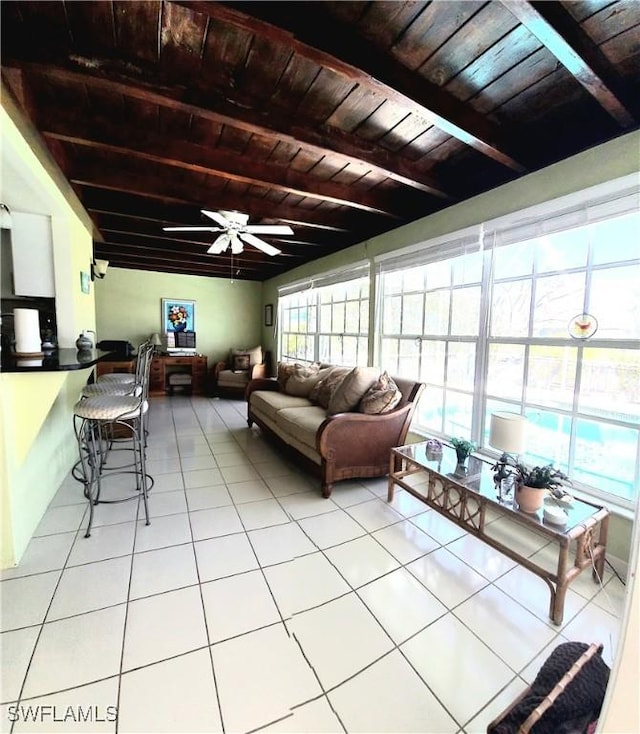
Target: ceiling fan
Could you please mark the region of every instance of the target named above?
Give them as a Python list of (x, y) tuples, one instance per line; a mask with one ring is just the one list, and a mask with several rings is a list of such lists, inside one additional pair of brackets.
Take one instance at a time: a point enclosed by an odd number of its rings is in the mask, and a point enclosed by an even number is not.
[(202, 209), (202, 213), (220, 226), (163, 227), (163, 231), (200, 231), (223, 232), (214, 241), (206, 252), (213, 254), (221, 254), (230, 246), (232, 254), (240, 254), (243, 250), (243, 242), (251, 245), (268, 255), (275, 255), (280, 254), (280, 250), (255, 236), (256, 233), (276, 235), (291, 235), (294, 231), (287, 225), (248, 225), (249, 215), (234, 211), (222, 210), (218, 212)]

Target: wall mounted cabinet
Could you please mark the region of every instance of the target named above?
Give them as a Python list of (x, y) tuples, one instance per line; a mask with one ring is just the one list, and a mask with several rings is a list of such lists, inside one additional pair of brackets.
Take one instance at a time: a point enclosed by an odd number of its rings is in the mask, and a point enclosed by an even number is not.
[(20, 296), (47, 297), (55, 298), (55, 287), (51, 217), (44, 215), (12, 211), (11, 247), (13, 266), (13, 282), (15, 295)]

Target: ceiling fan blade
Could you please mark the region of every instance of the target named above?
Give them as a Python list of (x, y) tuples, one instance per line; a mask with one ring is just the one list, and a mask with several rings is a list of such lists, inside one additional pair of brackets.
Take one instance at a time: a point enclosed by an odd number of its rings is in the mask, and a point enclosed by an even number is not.
[(228, 234), (224, 233), (217, 238), (211, 245), (207, 251), (207, 253), (212, 254), (220, 254), (226, 250), (230, 242), (230, 238)]
[(292, 235), (294, 233), (291, 227), (287, 225), (248, 225), (243, 228), (245, 232), (258, 234), (287, 235)]
[(231, 223), (222, 213), (215, 211), (208, 210), (202, 209), (201, 212), (205, 215), (212, 219), (217, 223), (224, 229), (228, 229)]
[(278, 255), (282, 251), (273, 246), (256, 237), (252, 234), (248, 232), (243, 232), (239, 235), (244, 241), (252, 245), (263, 252), (268, 255)]
[(203, 231), (218, 232), (223, 231), (223, 228), (217, 227), (193, 226), (189, 226), (185, 227), (162, 227), (163, 231), (177, 231), (175, 232), (184, 231)]

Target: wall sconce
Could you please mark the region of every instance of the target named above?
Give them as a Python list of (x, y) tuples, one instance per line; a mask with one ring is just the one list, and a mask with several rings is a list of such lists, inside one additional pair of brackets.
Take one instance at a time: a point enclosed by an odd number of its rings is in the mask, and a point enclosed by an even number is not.
[(5, 203), (0, 203), (0, 228), (5, 229), (12, 229), (12, 224), (11, 213), (9, 208)]
[(91, 280), (93, 281), (97, 278), (102, 280), (105, 276), (109, 264), (109, 260), (95, 259), (91, 264)]

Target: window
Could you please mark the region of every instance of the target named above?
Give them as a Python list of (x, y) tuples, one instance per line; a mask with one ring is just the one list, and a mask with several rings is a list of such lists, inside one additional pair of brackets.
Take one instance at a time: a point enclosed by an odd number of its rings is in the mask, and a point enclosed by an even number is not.
[(356, 366), (368, 364), (369, 300), (369, 263), (354, 266), (345, 271), (319, 276), (312, 281), (297, 284), (281, 290), (279, 296), (279, 360), (314, 361)]
[[(429, 433), (470, 437), (487, 447), (490, 414), (501, 409), (526, 415), (529, 423), (525, 461), (530, 464), (553, 463), (595, 494), (613, 496), (630, 506), (637, 494), (640, 458), (640, 228), (636, 191), (630, 196), (626, 190), (583, 204), (549, 210), (515, 224), (512, 217), (455, 240), (380, 262), (380, 330), (378, 347), (382, 362), (400, 375), (419, 376), (427, 386), (413, 425)], [(588, 339), (573, 338), (568, 328), (572, 318), (586, 312), (597, 319), (597, 331)]]

